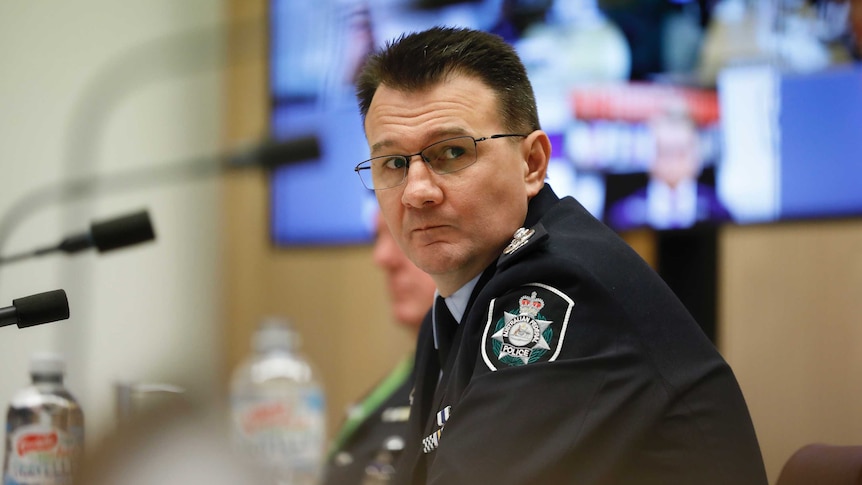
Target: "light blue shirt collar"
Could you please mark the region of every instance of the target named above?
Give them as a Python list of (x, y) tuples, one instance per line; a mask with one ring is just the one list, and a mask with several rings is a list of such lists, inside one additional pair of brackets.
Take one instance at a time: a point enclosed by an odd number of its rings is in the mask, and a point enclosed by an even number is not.
[[(481, 275), (481, 273), (467, 283), (454, 293), (448, 297), (444, 298), (447, 307), (452, 315), (459, 324), (462, 319), (471, 294), (477, 283)], [(439, 348), (438, 346), (436, 322), (436, 318), (434, 318), (434, 342), (435, 348)], [(435, 301), (440, 291), (435, 291)]]

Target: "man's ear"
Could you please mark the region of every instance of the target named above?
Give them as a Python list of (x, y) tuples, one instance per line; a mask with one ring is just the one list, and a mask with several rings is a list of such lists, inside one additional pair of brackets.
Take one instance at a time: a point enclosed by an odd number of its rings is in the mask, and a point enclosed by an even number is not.
[(529, 197), (535, 196), (541, 189), (544, 185), (551, 153), (551, 144), (548, 136), (543, 130), (536, 130), (529, 135), (524, 141), (523, 147), (526, 166), (525, 175), (525, 183)]

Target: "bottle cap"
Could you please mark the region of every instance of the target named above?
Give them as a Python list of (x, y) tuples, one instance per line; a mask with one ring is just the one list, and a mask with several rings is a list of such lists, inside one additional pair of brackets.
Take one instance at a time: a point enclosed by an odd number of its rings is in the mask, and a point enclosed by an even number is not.
[(289, 321), (282, 317), (265, 317), (260, 323), (254, 335), (253, 344), (255, 351), (260, 352), (264, 352), (274, 350), (292, 350), (299, 345), (299, 336), (291, 326)]
[(30, 373), (37, 375), (65, 375), (65, 359), (59, 354), (51, 352), (38, 352), (31, 355), (30, 364)]

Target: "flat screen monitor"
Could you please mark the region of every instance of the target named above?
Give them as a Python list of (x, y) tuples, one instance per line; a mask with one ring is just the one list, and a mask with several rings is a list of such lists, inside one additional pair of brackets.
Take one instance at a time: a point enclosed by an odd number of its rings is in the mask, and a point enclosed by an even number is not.
[(591, 2), (508, 2), (523, 7), (516, 11), (502, 9), (500, 0), (433, 2), (405, 0), (317, 0), (313, 2), (271, 0), (270, 84), (272, 100), (271, 125), (274, 136), (289, 137), (315, 133), (321, 141), (321, 158), (278, 169), (270, 180), (270, 237), (277, 246), (362, 244), (371, 241), (377, 207), (374, 194), (363, 187), (352, 167), (369, 156), (352, 82), (367, 53), (403, 33), (439, 25), (466, 26), (500, 34), (515, 47), (527, 67), (536, 94), (541, 124), (554, 145), (547, 181), (560, 196), (573, 195), (596, 217), (620, 232), (634, 228), (683, 229), (705, 224), (774, 222), (782, 220), (862, 213), (862, 190), (855, 190), (862, 165), (853, 145), (862, 129), (862, 83), (858, 66), (807, 74), (782, 74), (767, 66), (744, 66), (723, 71), (714, 89), (630, 80), (631, 53), (622, 32), (596, 9), (566, 8)]

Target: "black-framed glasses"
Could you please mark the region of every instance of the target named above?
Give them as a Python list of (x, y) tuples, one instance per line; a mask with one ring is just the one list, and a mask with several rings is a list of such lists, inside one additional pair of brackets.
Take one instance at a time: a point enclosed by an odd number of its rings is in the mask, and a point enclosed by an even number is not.
[(355, 169), (365, 187), (371, 190), (383, 190), (401, 185), (406, 179), (410, 161), (414, 156), (419, 155), (432, 171), (438, 174), (446, 174), (465, 169), (477, 161), (477, 143), (488, 140), (512, 137), (526, 137), (526, 134), (496, 134), (485, 137), (477, 138), (467, 135), (450, 138), (432, 144), (418, 152), (410, 155), (387, 155), (375, 157), (358, 164)]

